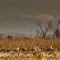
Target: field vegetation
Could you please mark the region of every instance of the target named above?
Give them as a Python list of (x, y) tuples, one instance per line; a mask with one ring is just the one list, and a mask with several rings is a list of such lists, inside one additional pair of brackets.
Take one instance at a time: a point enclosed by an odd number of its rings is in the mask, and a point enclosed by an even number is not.
[[(25, 38), (7, 39), (7, 38), (0, 40), (0, 60), (49, 60), (49, 59), (52, 59), (53, 60), (55, 59), (55, 60), (59, 60), (60, 59), (59, 56), (60, 56), (60, 38), (39, 38), (39, 37), (34, 37), (34, 38), (27, 38), (27, 37), (24, 37)], [(47, 50), (49, 47), (52, 46), (52, 48), (55, 49), (53, 51), (47, 51)], [(3, 50), (1, 51), (1, 50)], [(19, 48), (19, 49), (18, 48)], [(18, 49), (18, 50), (17, 49)]]

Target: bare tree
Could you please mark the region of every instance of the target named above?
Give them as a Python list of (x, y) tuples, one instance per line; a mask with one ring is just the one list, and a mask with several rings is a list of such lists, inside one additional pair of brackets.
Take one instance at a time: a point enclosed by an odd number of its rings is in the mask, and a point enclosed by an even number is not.
[(36, 37), (39, 37), (40, 34), (39, 30), (36, 30)]
[(60, 37), (60, 29), (59, 31), (60, 27), (60, 17), (55, 19), (55, 23), (53, 27), (54, 27), (54, 33), (56, 37)]
[(42, 34), (43, 38), (45, 38), (48, 32), (49, 32), (52, 25), (52, 20), (49, 21), (45, 20), (46, 21), (42, 20), (37, 20), (37, 24), (39, 27)]

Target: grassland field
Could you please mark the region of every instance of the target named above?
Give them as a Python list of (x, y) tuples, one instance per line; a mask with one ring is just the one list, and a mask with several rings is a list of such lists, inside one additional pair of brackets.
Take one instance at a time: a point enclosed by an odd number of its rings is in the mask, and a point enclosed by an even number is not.
[[(33, 52), (32, 51), (27, 52), (25, 51), (25, 52), (19, 52), (20, 55), (22, 53), (23, 54), (23, 56), (17, 56), (17, 57), (14, 57), (12, 54), (17, 54), (18, 55), (18, 52), (0, 52), (0, 56), (5, 54), (6, 55), (6, 54), (9, 55), (9, 54), (12, 55), (13, 57), (3, 57), (3, 58), (1, 57), (0, 60), (60, 60), (60, 38), (16, 38), (16, 39), (0, 39), (0, 49), (3, 49), (3, 48), (6, 49), (9, 48), (9, 49), (13, 49), (18, 47), (20, 47), (20, 48), (32, 48), (38, 46), (39, 48), (41, 48), (45, 50), (50, 47), (50, 45), (52, 45), (52, 47), (54, 48), (55, 51), (51, 54), (52, 56), (48, 55), (49, 52), (46, 52), (46, 51), (37, 51), (37, 52), (35, 51), (35, 54), (33, 55), (33, 53), (34, 51)], [(31, 56), (28, 55), (28, 57), (25, 57), (27, 54), (31, 54)], [(43, 53), (43, 57), (40, 56), (41, 54), (38, 53)], [(46, 56), (44, 56), (44, 53)], [(26, 54), (25, 54), (26, 53)], [(33, 56), (32, 55), (33, 55)], [(24, 56), (24, 57), (23, 56)], [(48, 58), (49, 57), (49, 58)]]

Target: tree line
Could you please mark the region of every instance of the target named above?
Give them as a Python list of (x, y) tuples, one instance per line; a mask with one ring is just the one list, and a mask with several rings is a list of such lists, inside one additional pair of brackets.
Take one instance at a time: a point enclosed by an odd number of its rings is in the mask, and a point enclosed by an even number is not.
[(46, 35), (50, 35), (47, 33), (51, 33), (55, 36), (53, 37), (57, 37), (56, 38), (60, 37), (60, 17), (55, 17), (55, 15), (53, 20), (45, 20), (47, 19), (44, 20), (40, 19), (36, 21), (37, 25), (39, 28), (36, 32), (37, 32), (36, 35), (37, 37), (38, 35), (43, 37), (44, 38), (48, 36)]

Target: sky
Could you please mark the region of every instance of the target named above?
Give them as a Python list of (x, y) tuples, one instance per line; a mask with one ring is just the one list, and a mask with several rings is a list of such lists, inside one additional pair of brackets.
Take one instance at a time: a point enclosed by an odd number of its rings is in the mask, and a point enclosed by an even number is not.
[(45, 18), (50, 19), (54, 18), (51, 16), (55, 15), (59, 15), (60, 17), (60, 0), (0, 0), (0, 33), (5, 33), (16, 32), (20, 33), (20, 32), (24, 33), (29, 34), (29, 32), (33, 32), (31, 33), (34, 34), (37, 28), (36, 24), (36, 20), (41, 18), (44, 19)]

